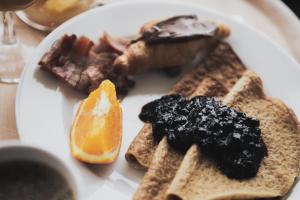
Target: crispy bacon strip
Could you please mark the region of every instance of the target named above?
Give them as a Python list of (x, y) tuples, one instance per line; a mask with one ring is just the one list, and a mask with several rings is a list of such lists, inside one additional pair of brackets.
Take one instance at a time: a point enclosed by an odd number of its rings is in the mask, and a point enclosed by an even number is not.
[(127, 40), (122, 38), (113, 38), (105, 32), (100, 39), (99, 43), (95, 45), (91, 40), (83, 36), (78, 38), (76, 35), (64, 35), (62, 38), (55, 42), (49, 51), (45, 53), (39, 63), (41, 69), (48, 72), (54, 76), (62, 80), (69, 85), (77, 90), (89, 93), (99, 86), (102, 81), (109, 78), (116, 86), (119, 98), (125, 96), (128, 91), (128, 89), (134, 87), (134, 82), (128, 78), (125, 74), (116, 74), (113, 68), (113, 63), (116, 57), (120, 55), (125, 48)]

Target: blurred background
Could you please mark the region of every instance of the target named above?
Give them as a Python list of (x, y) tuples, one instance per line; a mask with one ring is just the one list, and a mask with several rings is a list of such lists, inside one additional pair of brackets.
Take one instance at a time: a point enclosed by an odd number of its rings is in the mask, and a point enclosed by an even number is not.
[(286, 3), (285, 4), (289, 6), (298, 17), (300, 17), (300, 6), (299, 1), (295, 0), (284, 0), (282, 1)]

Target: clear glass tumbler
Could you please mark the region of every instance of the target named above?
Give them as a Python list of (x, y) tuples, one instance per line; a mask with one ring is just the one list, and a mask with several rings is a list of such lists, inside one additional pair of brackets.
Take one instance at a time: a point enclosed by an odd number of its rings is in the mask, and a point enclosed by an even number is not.
[(17, 16), (24, 22), (30, 26), (38, 30), (49, 32), (56, 28), (59, 25), (65, 21), (89, 9), (93, 6), (96, 1), (94, 0), (37, 0), (35, 4), (24, 10), (17, 12)]
[(17, 10), (23, 9), (31, 5), (35, 0), (0, 0), (0, 10), (1, 14), (0, 18), (3, 22), (2, 30), (3, 34), (0, 43), (0, 82), (5, 83), (18, 83), (20, 75), (25, 64), (25, 52), (23, 51), (21, 43), (17, 40), (16, 35), (14, 28), (14, 24), (13, 19), (14, 15), (14, 11)]

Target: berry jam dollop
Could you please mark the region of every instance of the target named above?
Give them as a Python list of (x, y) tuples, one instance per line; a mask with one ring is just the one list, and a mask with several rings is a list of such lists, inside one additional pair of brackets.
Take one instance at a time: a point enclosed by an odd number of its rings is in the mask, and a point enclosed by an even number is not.
[(247, 117), (244, 113), (233, 109), (223, 104), (219, 101), (212, 97), (200, 96), (195, 97), (189, 100), (178, 94), (164, 96), (145, 105), (143, 107), (139, 117), (142, 121), (152, 124), (152, 127), (154, 139), (159, 141), (165, 135), (168, 142), (171, 147), (180, 152), (184, 153), (191, 145), (196, 144), (200, 147), (202, 153), (204, 154), (217, 164), (218, 167), (227, 177), (240, 180), (252, 178), (257, 174), (261, 161), (267, 154), (267, 148), (261, 136), (261, 132), (258, 119)]

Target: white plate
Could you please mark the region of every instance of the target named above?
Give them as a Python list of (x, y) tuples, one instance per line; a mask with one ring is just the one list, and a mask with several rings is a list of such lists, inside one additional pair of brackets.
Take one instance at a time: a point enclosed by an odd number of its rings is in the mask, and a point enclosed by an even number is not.
[[(138, 184), (143, 174), (129, 167), (124, 159), (124, 155), (130, 143), (142, 125), (137, 116), (143, 104), (165, 93), (176, 80), (167, 78), (160, 74), (153, 73), (138, 77), (137, 86), (122, 103), (123, 111), (123, 141), (121, 150), (118, 160), (114, 164), (106, 166), (87, 166), (71, 158), (69, 150), (68, 133), (76, 105), (82, 97), (75, 92), (38, 69), (37, 64), (42, 55), (49, 49), (52, 43), (66, 33), (75, 33), (79, 35), (85, 35), (96, 40), (104, 30), (115, 35), (130, 35), (136, 33), (140, 26), (151, 19), (183, 14), (189, 14), (194, 13), (202, 17), (224, 22), (230, 26), (232, 34), (228, 40), (245, 64), (259, 74), (263, 79), (266, 91), (271, 95), (281, 99), (292, 108), (300, 117), (300, 108), (299, 104), (300, 94), (300, 69), (298, 65), (286, 52), (263, 35), (246, 26), (227, 17), (203, 8), (198, 5), (175, 2), (150, 1), (146, 2), (132, 1), (112, 4), (89, 11), (65, 23), (49, 35), (39, 46), (24, 72), (18, 90), (16, 108), (17, 125), (21, 141), (40, 144), (56, 154), (67, 162), (71, 170), (76, 176), (76, 182), (80, 199), (85, 199), (89, 197), (97, 199), (104, 197), (111, 199), (130, 199)], [(289, 199), (296, 199), (300, 194), (300, 185), (298, 184)]]

